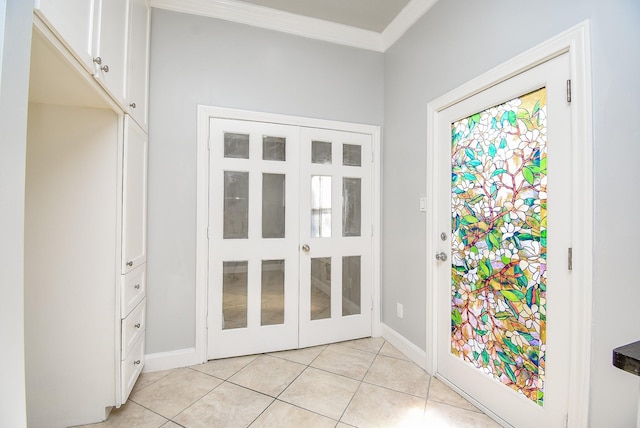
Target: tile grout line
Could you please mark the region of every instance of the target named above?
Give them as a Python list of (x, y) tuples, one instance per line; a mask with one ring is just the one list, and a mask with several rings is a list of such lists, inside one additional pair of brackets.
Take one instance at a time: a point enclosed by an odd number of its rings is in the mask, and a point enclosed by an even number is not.
[(338, 423), (343, 422), (342, 419), (349, 408), (353, 400), (363, 384), (367, 374), (368, 374), (371, 367), (379, 354), (379, 352), (382, 348), (383, 345), (384, 347), (384, 342), (383, 344), (375, 354), (376, 355), (371, 362), (367, 370), (363, 376), (363, 377), (359, 382), (358, 387), (354, 393), (340, 416), (339, 420), (338, 418)]

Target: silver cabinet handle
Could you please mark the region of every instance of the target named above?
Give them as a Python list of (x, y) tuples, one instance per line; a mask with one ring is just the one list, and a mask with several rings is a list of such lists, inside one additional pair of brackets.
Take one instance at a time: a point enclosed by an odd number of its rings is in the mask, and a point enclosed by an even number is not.
[(101, 70), (106, 73), (110, 72), (109, 71), (109, 66), (107, 65), (103, 65), (105, 66), (100, 67), (100, 71)]
[(136, 103), (134, 102), (132, 103), (130, 103), (129, 106), (134, 109), (136, 108)]
[(129, 261), (125, 264), (130, 267), (133, 266), (133, 261)]
[(137, 284), (133, 287), (138, 290), (138, 288), (139, 290), (141, 286), (140, 285), (140, 284)]
[(135, 323), (135, 328), (140, 328), (141, 327), (141, 323), (137, 323), (136, 325)]
[(93, 62), (99, 65), (103, 64), (102, 63), (102, 61), (101, 57), (98, 56), (98, 57), (93, 58)]
[(135, 365), (137, 365), (141, 364), (141, 360), (136, 360), (132, 363)]
[(444, 252), (440, 252), (435, 255), (436, 260), (445, 261), (447, 260), (447, 256)]
[(307, 254), (310, 250), (310, 246), (306, 244), (305, 243), (302, 247), (302, 251), (307, 252)]

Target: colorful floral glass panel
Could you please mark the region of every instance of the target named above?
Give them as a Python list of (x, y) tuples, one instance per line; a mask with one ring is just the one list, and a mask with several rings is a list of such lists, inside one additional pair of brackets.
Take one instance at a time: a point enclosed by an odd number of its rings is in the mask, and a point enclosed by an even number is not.
[(452, 353), (497, 379), (542, 406), (544, 395), (546, 323), (546, 222), (547, 218), (546, 173), (546, 88), (538, 90), (452, 123)]

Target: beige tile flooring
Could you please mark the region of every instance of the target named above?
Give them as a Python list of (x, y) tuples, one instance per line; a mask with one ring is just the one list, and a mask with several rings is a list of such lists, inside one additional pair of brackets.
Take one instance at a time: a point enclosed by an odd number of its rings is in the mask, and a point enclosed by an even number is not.
[(119, 409), (114, 410), (107, 421), (89, 427), (198, 427), (305, 428), (338, 427), (495, 427), (499, 426), (467, 401), (438, 380), (430, 376), (382, 338), (368, 338), (297, 350), (217, 360), (186, 368), (141, 374), (128, 402)]

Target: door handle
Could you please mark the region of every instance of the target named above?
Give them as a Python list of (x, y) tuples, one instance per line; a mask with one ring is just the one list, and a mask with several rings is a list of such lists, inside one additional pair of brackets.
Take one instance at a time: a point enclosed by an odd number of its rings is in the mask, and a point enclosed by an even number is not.
[(447, 260), (447, 256), (444, 252), (440, 252), (435, 255), (436, 260), (442, 261), (446, 261)]
[(308, 253), (310, 250), (310, 246), (308, 244), (304, 244), (302, 247), (302, 251), (305, 251), (303, 252)]

